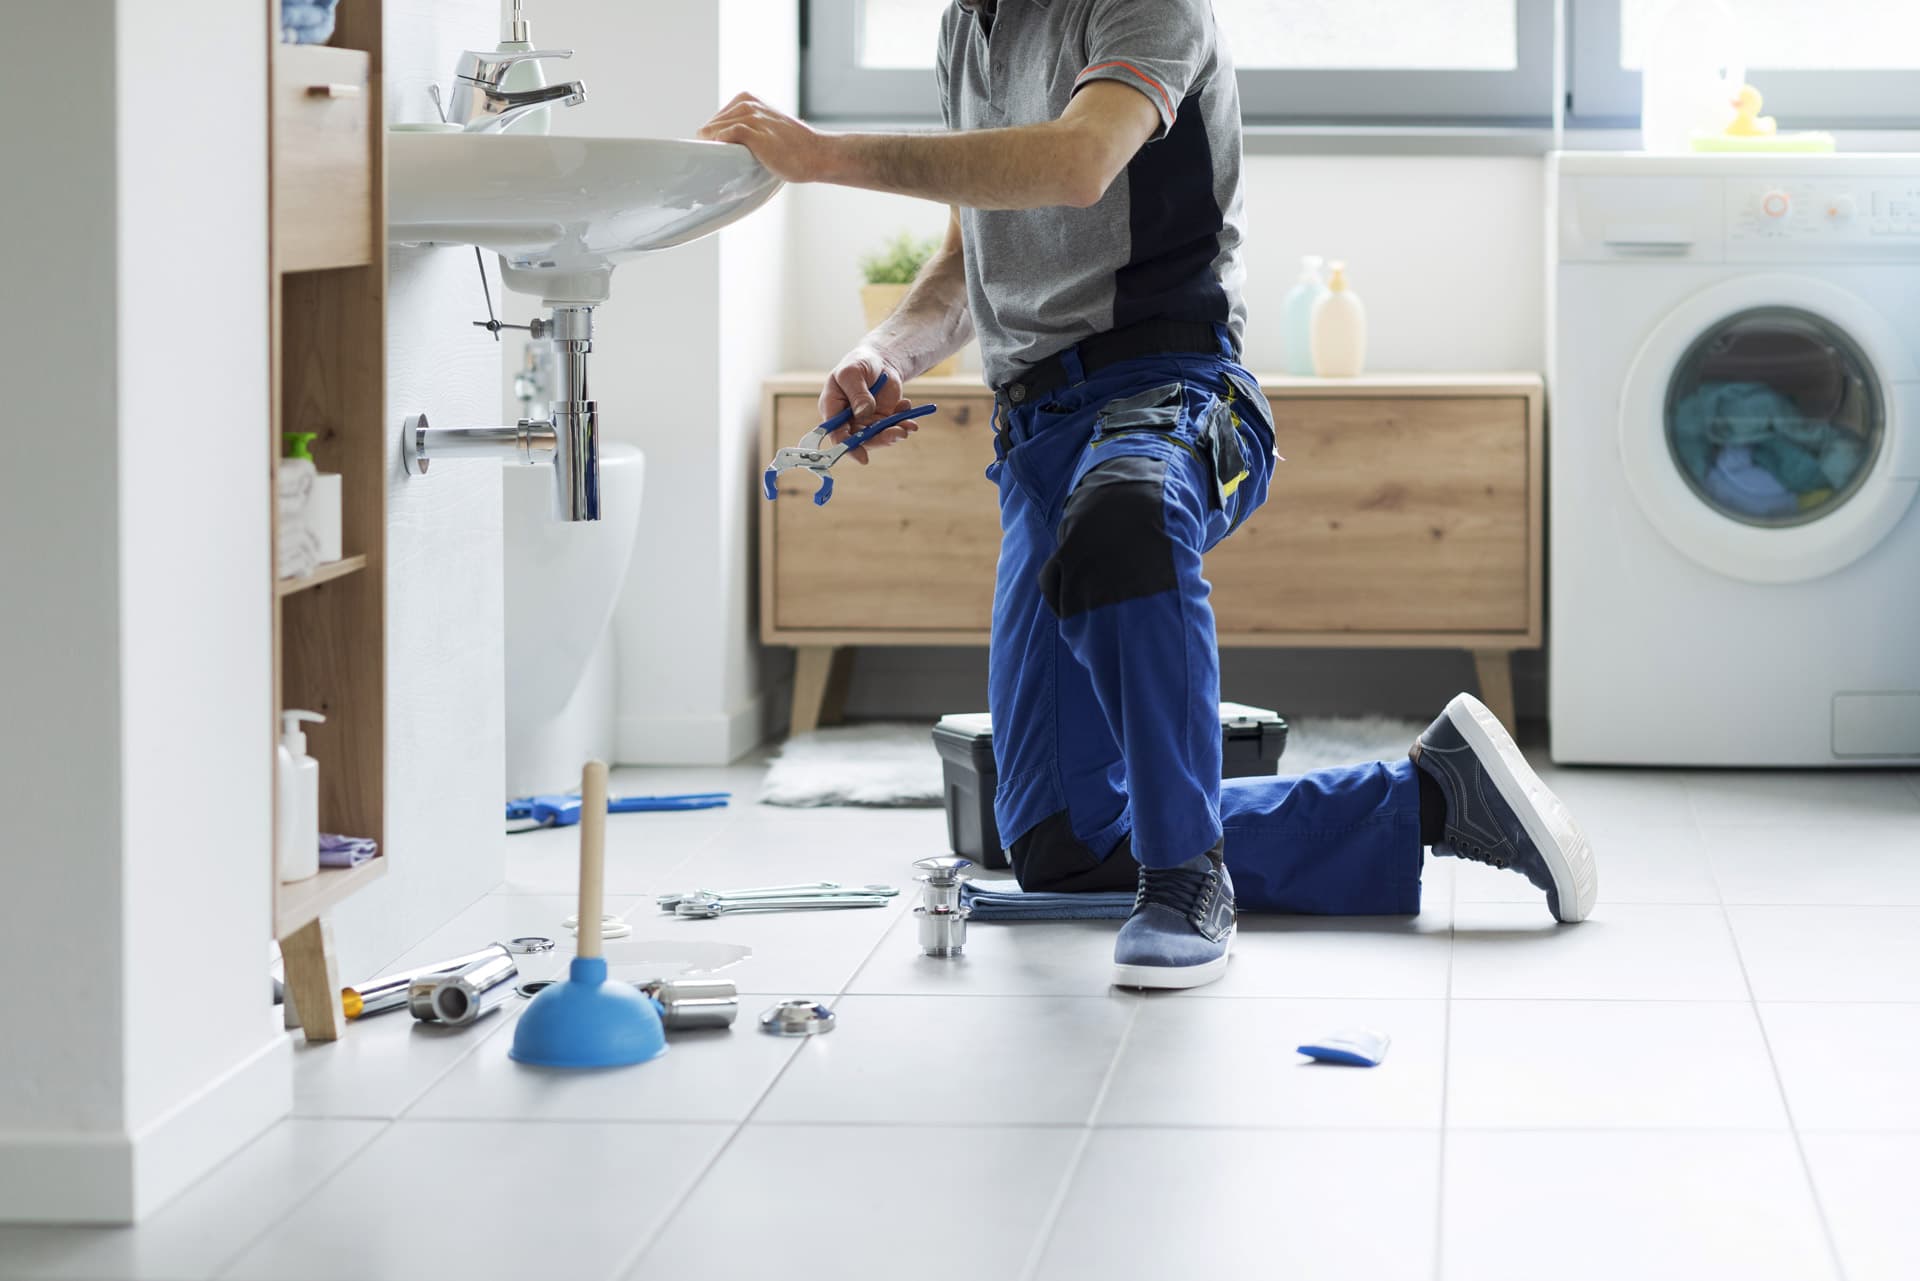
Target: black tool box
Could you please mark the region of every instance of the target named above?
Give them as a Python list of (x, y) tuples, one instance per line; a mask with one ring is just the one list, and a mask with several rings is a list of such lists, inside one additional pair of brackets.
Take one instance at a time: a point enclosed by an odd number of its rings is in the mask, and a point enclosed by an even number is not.
[[(932, 730), (932, 739), (943, 760), (945, 804), (951, 850), (989, 868), (1004, 868), (1010, 865), (1001, 845), (992, 808), (997, 779), (990, 716), (986, 712), (945, 716)], [(1287, 734), (1287, 722), (1273, 711), (1225, 702), (1220, 707), (1223, 740), (1222, 771), (1224, 778), (1274, 775), (1284, 750)]]

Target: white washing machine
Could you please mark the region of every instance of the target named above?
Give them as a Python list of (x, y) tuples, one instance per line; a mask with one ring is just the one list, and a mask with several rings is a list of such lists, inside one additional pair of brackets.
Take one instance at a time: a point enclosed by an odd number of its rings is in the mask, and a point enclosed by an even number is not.
[(1570, 763), (1748, 766), (1913, 765), (1920, 757), (1920, 287), (1920, 156), (1663, 156), (1563, 153), (1549, 162), (1550, 581), (1549, 706), (1552, 757)]

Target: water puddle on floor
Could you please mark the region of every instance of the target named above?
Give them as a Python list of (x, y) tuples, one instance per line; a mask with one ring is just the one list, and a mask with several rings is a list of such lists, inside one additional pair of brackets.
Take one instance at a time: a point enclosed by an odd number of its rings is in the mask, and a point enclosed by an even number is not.
[(603, 953), (613, 977), (630, 981), (719, 972), (752, 956), (752, 948), (744, 945), (707, 940), (639, 939), (622, 939), (603, 942)]

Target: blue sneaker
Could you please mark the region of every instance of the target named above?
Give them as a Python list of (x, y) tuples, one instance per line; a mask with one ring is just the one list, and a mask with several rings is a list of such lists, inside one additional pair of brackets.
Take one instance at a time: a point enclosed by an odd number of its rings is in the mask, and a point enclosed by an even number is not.
[(1171, 869), (1140, 868), (1135, 908), (1116, 939), (1114, 983), (1121, 986), (1170, 989), (1198, 987), (1217, 979), (1225, 971), (1235, 926), (1233, 885), (1216, 848)]
[(1590, 844), (1562, 802), (1540, 780), (1494, 714), (1476, 698), (1463, 693), (1455, 697), (1415, 744), (1410, 754), (1415, 764), (1439, 785), (1447, 803), (1443, 838), (1431, 847), (1436, 855), (1460, 857), (1519, 872), (1545, 892), (1550, 913), (1561, 922), (1577, 922), (1589, 916), (1597, 898), (1597, 872)]

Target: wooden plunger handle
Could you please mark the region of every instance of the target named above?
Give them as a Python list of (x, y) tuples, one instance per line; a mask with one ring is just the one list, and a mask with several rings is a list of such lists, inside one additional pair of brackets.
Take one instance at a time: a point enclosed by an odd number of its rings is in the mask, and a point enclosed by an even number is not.
[(604, 880), (604, 842), (607, 811), (608, 766), (594, 759), (583, 767), (581, 791), (579, 895), (576, 952), (579, 957), (596, 958), (602, 955)]

